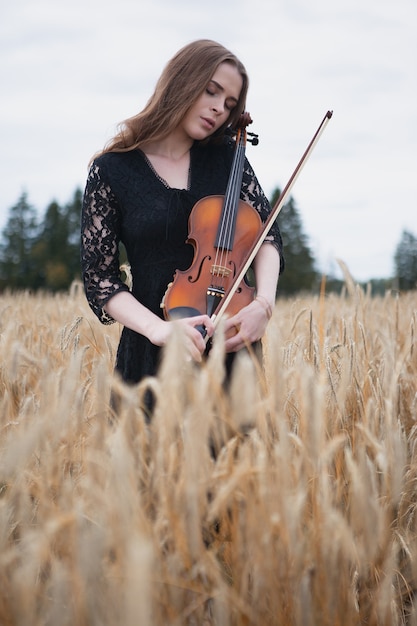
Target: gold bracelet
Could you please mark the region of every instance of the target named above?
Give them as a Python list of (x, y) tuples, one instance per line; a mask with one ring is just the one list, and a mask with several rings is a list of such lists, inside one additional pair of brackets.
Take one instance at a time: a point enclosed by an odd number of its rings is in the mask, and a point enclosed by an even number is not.
[(264, 296), (258, 295), (255, 298), (255, 300), (258, 300), (264, 309), (266, 313), (268, 320), (271, 319), (273, 311), (271, 306), (267, 299)]

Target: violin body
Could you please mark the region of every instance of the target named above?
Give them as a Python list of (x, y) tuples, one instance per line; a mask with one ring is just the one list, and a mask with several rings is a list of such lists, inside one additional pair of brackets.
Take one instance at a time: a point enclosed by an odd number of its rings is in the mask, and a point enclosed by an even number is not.
[[(195, 204), (189, 218), (189, 234), (186, 242), (194, 247), (194, 257), (191, 265), (186, 271), (176, 270), (172, 283), (168, 287), (162, 305), (166, 319), (173, 319), (205, 314), (211, 316), (215, 314), (224, 296), (232, 286), (247, 257), (247, 252), (261, 231), (262, 224), (258, 211), (240, 199), (237, 207), (232, 249), (223, 249), (221, 245), (216, 245), (216, 235), (223, 211), (224, 196), (206, 196)], [(232, 316), (254, 299), (254, 288), (250, 287), (244, 279), (237, 288), (226, 309), (227, 315)]]

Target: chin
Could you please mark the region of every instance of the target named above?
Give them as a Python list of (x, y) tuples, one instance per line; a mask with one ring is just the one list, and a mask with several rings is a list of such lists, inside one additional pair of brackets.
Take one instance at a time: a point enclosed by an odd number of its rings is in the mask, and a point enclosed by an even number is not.
[(203, 141), (209, 139), (213, 133), (211, 132), (196, 132), (190, 137), (195, 141)]

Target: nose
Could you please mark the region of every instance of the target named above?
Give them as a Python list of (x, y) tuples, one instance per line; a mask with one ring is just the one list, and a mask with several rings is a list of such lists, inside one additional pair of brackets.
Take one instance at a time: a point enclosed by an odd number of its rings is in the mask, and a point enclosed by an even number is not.
[(216, 114), (221, 114), (224, 112), (225, 108), (224, 102), (220, 101), (213, 103), (212, 108), (213, 112), (218, 113)]

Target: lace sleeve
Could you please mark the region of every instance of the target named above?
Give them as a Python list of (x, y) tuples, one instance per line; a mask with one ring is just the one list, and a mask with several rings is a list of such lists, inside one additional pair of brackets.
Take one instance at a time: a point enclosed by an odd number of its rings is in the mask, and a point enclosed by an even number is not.
[[(262, 222), (266, 221), (271, 211), (271, 206), (262, 189), (250, 164), (246, 158), (243, 175), (242, 186), (241, 199), (251, 205), (259, 212)], [(283, 271), (285, 263), (283, 255), (283, 246), (280, 231), (276, 220), (272, 226), (265, 240), (266, 243), (270, 243), (276, 247), (280, 256), (280, 274)]]
[(120, 227), (117, 201), (110, 187), (102, 178), (102, 173), (98, 164), (94, 162), (91, 167), (87, 181), (83, 200), (81, 234), (81, 261), (84, 286), (87, 300), (92, 310), (103, 324), (112, 324), (115, 320), (106, 313), (103, 307), (115, 293), (123, 290), (128, 291), (128, 287), (121, 281), (119, 266), (119, 255), (118, 250), (120, 238)]

